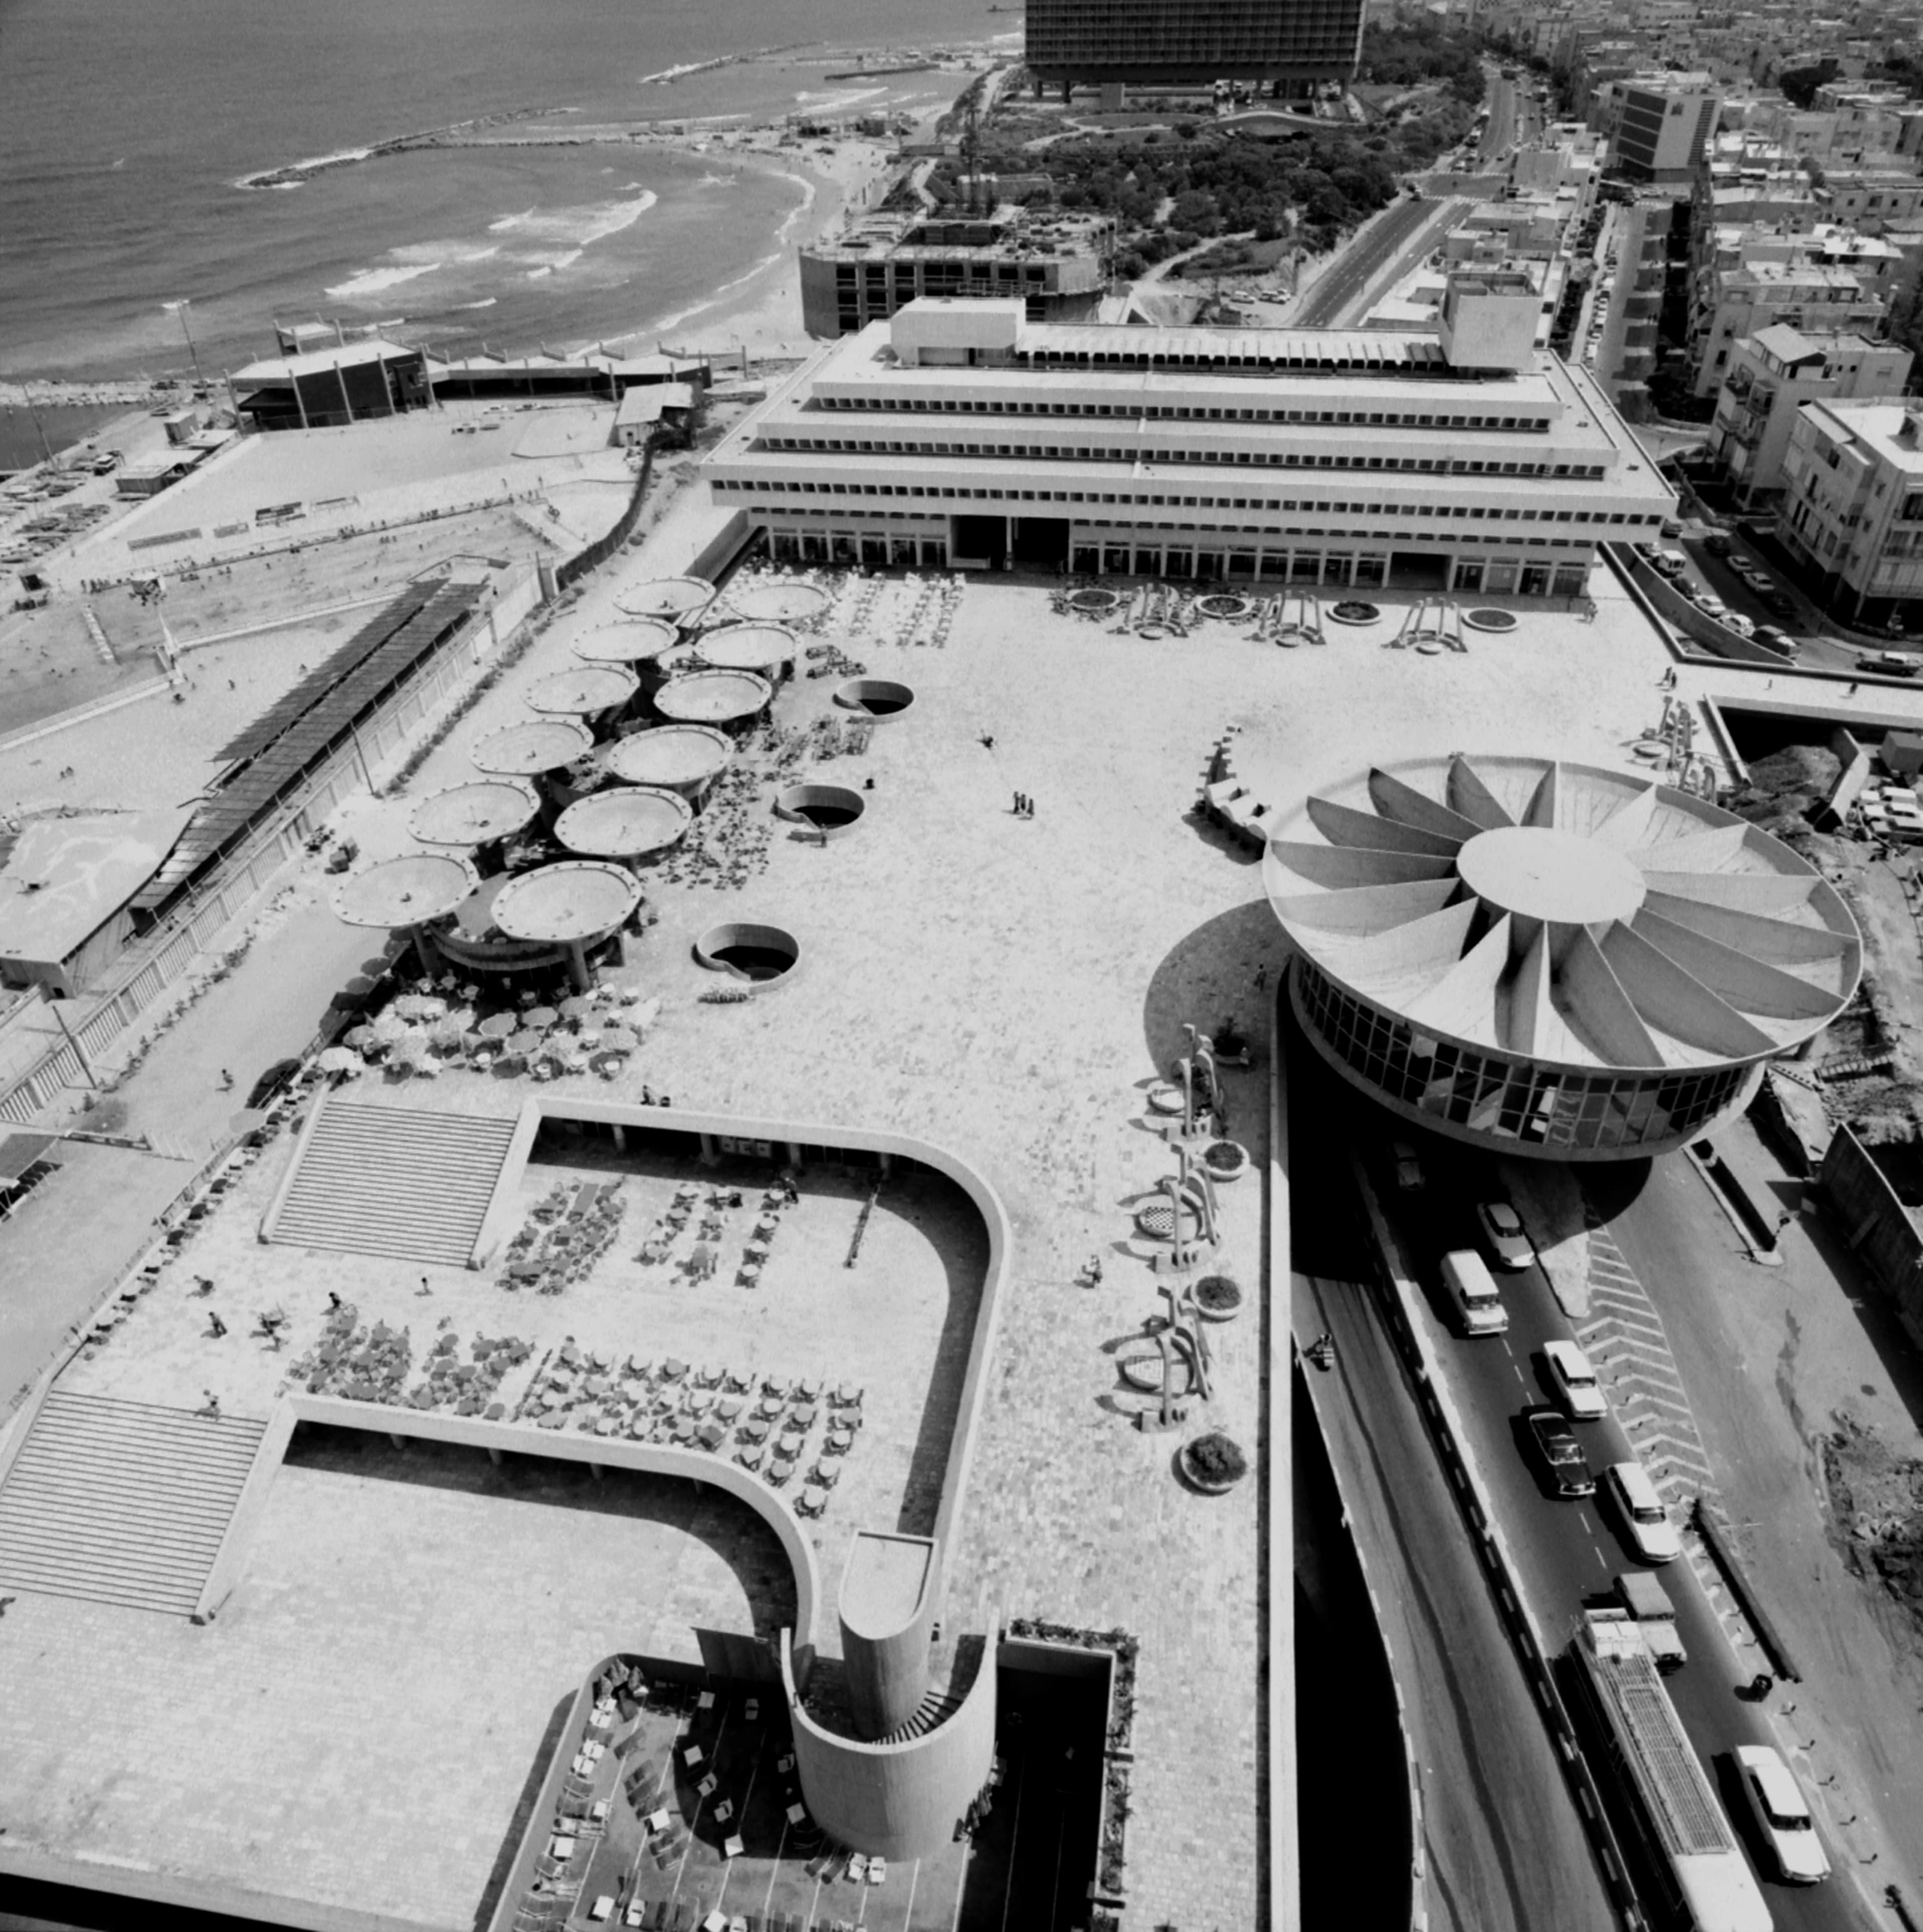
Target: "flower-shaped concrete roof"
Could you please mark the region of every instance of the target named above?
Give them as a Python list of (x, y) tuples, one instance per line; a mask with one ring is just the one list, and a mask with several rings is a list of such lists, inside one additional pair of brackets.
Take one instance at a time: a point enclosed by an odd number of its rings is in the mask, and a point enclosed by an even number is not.
[(1640, 776), (1552, 759), (1458, 754), (1376, 770), (1305, 803), (1274, 832), (1264, 866), (1273, 908), (1293, 941), (1334, 981), (1425, 1033), (1558, 1065), (1630, 1070), (1699, 1067), (1762, 1058), (1798, 1044), (1832, 1020), (1856, 990), (1861, 946), (1853, 918), (1833, 887), (1783, 842), (1716, 806)]

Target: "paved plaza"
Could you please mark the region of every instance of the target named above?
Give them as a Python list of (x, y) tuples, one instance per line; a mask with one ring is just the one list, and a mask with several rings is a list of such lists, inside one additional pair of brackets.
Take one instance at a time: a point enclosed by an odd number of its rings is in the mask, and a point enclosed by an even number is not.
[[(1114, 1363), (1160, 1303), (1130, 1249), (1130, 1204), (1169, 1169), (1168, 1151), (1143, 1124), (1143, 1089), (1185, 1048), (1182, 1024), (1256, 1024), (1283, 946), (1252, 862), (1192, 814), (1212, 748), (1230, 731), (1238, 775), (1280, 806), (1352, 768), (1359, 742), (1379, 760), (1501, 745), (1631, 768), (1629, 747), (1660, 715), (1662, 644), (1600, 569), (1597, 620), (1523, 605), (1518, 632), (1436, 656), (1385, 648), (1405, 607), (1318, 647), (1276, 648), (1227, 623), (1151, 641), (1053, 613), (1043, 584), (971, 580), (943, 649), (827, 634), (876, 674), (912, 685), (915, 705), (818, 776), (872, 789), (859, 828), (825, 845), (775, 826), (765, 866), (737, 891), (650, 876), (653, 925), (615, 977), (662, 1001), (645, 1046), (619, 1079), (569, 1083), (586, 1099), (638, 1100), (642, 1084), (704, 1111), (917, 1136), (969, 1164), (996, 1190), (1011, 1226), (1004, 1305), (949, 1580), (949, 1629), (979, 1631), (991, 1610), (1139, 1639), (1127, 1892), (1135, 1922), (1238, 1928), (1256, 1924), (1259, 1794), (1258, 1483), (1204, 1499), (1172, 1473), (1174, 1438), (1136, 1430)], [(289, 1672), (303, 1723), (334, 1671), (384, 1737), (351, 1768), (348, 1816), (308, 1807), (259, 1883), (452, 1927), (471, 1922), (548, 1714), (574, 1687), (593, 1638), (603, 1653), (666, 1643), (686, 1606), (648, 1564), (632, 1564), (618, 1604), (596, 1522), (496, 1593), (490, 1496), (310, 1468), (296, 1460), (229, 1615), (208, 1631), (129, 1613), (24, 1601), (0, 1625), (0, 1672), (27, 1690), (7, 1713), (0, 1792), (15, 1844), (180, 1861), (231, 1880), (253, 1817), (235, 1781), (240, 1766), (281, 1750), (318, 1751), (325, 1725), (290, 1743), (244, 1688)], [(839, 1578), (833, 1538), (856, 1526), (921, 1527), (928, 1507), (915, 1454), (927, 1401), (961, 1372), (951, 1336), (971, 1238), (950, 1206), (887, 1196), (851, 1280), (838, 1266), (850, 1199), (824, 1186), (753, 1295), (724, 1279), (690, 1292), (630, 1261), (650, 1212), (641, 1179), (612, 1258), (558, 1297), (518, 1295), (486, 1274), (417, 1265), (259, 1246), (256, 1226), (286, 1156), (284, 1141), (248, 1177), (125, 1328), (73, 1382), (190, 1406), (215, 1383), (233, 1413), (262, 1412), (292, 1359), (316, 1340), (330, 1288), (425, 1343), (444, 1318), (459, 1332), (658, 1351), (864, 1381), (872, 1408), (845, 1488), (820, 1524), (826, 1582)], [(352, 1678), (369, 1646), (293, 1586), (291, 1512), (316, 1493), (329, 1522), (380, 1496), (369, 1542), (388, 1559), (368, 1616), (406, 1601), (422, 1621), (399, 1654), (434, 1653), (488, 1694), (452, 1721), (485, 1804), (442, 1792), (436, 1680), (383, 1702), (387, 1658)], [(74, 1694), (62, 1678), (90, 1648), (140, 1678), (176, 1676), (146, 1756), (164, 1760), (205, 1697), (228, 1726), (178, 1789), (209, 1822), (172, 1854), (121, 1815), (112, 1766), (72, 1746)], [(1255, 1451), (1264, 1418), (1268, 1055), (1226, 1076), (1232, 1133), (1256, 1158), (1252, 1174), (1224, 1191), (1224, 1265), (1251, 1291), (1242, 1318), (1214, 1330), (1220, 1390), (1210, 1419)], [(784, 925), (802, 941), (802, 966), (779, 990), (740, 1004), (708, 1004), (692, 943), (719, 919)], [(467, 746), (517, 716), (524, 680), (562, 662), (577, 626), (564, 621), (426, 762), (410, 795), (468, 776)], [(423, 1088), (364, 1078), (343, 1097), (508, 1114), (532, 1090), (526, 1082), (450, 1070)], [(831, 716), (831, 680), (798, 679), (776, 700), (784, 727)], [(217, 1345), (181, 1277), (197, 1272), (242, 1318)], [(404, 798), (364, 808), (364, 850), (404, 844)], [(292, 1318), (284, 1356), (240, 1333), (255, 1306), (280, 1304)], [(1102, 1282), (1078, 1286), (1077, 1271), (1099, 1253)], [(714, 1568), (684, 1555), (674, 1576)]]

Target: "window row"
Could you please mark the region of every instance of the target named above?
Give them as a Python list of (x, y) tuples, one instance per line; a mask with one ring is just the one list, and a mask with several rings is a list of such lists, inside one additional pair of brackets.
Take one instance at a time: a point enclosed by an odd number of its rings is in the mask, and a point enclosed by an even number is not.
[(887, 412), (1061, 416), (1107, 418), (1431, 428), (1451, 430), (1468, 429), (1547, 434), (1552, 424), (1549, 416), (1323, 408), (1274, 408), (1043, 401), (880, 394), (847, 396), (817, 392), (811, 405), (821, 409)]
[(1656, 526), (1662, 519), (1655, 514), (1542, 509), (1431, 502), (1398, 504), (1339, 501), (1325, 502), (1138, 493), (1102, 493), (1027, 489), (828, 483), (797, 479), (715, 478), (710, 486), (716, 493), (851, 496), (942, 501), (981, 500), (1180, 507), (1273, 514), (1540, 522), (1597, 526)]
[(1369, 1086), (1424, 1113), (1473, 1132), (1572, 1150), (1603, 1150), (1669, 1142), (1696, 1132), (1737, 1099), (1750, 1075), (1746, 1066), (1622, 1074), (1600, 1070), (1592, 1076), (1551, 1068), (1430, 1038), (1336, 986), (1304, 956), (1294, 964), (1298, 1008), (1310, 1028)]
[(1042, 446), (769, 436), (758, 440), (756, 447), (793, 452), (981, 457), (1048, 460), (1276, 467), (1460, 475), (1486, 475), (1597, 480), (1606, 474), (1604, 465), (1365, 455), (1360, 452), (1312, 454), (1296, 451), (1192, 451), (1161, 446)]

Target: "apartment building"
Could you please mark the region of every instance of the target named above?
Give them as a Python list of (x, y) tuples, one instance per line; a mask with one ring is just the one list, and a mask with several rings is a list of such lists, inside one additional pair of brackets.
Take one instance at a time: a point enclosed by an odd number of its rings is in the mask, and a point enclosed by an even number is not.
[(1018, 302), (920, 301), (824, 350), (735, 428), (704, 466), (716, 502), (739, 506), (782, 560), (988, 569), (1012, 567), (1341, 587), (1375, 586), (1569, 596), (1582, 591), (1600, 541), (1650, 538), (1673, 512), (1671, 492), (1592, 380), (1534, 346), (1540, 297), (1498, 275), (1453, 280), (1436, 334), (1032, 324)]
[(1597, 89), (1589, 110), (1590, 124), (1608, 140), (1614, 169), (1629, 181), (1653, 184), (1687, 184), (1703, 155), (1706, 142), (1717, 121), (1720, 93), (1706, 73), (1640, 75), (1612, 80)]
[(1739, 507), (1751, 511), (1779, 495), (1784, 487), (1785, 462), (1798, 413), (1805, 404), (1900, 398), (1913, 360), (1908, 349), (1850, 333), (1819, 337), (1778, 324), (1735, 344), (1719, 393), (1708, 450), (1732, 482)]
[(1888, 402), (1815, 402), (1798, 410), (1784, 464), (1784, 498), (1778, 513), (1778, 535), (1810, 572), (1819, 593), (1829, 607), (1850, 621), (1876, 626), (1895, 620), (1910, 627), (1923, 625), (1923, 409)]
[(1700, 292), (1692, 340), (1696, 367), (1693, 392), (1701, 398), (1715, 394), (1723, 380), (1737, 342), (1781, 322), (1808, 334), (1859, 333), (1875, 336), (1883, 333), (1886, 298), (1856, 269), (1813, 261), (1764, 260), (1717, 274), (1706, 295)]

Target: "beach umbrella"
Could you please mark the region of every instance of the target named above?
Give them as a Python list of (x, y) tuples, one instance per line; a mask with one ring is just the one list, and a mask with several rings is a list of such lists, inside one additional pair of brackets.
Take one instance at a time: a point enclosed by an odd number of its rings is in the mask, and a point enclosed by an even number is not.
[(412, 1035), (396, 1042), (391, 1051), (389, 1057), (391, 1063), (414, 1066), (424, 1061), (428, 1050), (426, 1040), (418, 1035)]
[(545, 1028), (554, 1025), (560, 1016), (556, 1010), (550, 1006), (542, 1005), (530, 1008), (525, 1015), (526, 1023), (530, 1028)]
[(374, 1027), (364, 1022), (347, 1030), (342, 1036), (342, 1044), (360, 1052), (382, 1044), (381, 1036)]
[(562, 1016), (578, 1021), (593, 1016), (596, 1011), (596, 1003), (592, 998), (586, 995), (576, 994), (570, 997), (562, 1003), (560, 1010)]
[(322, 1072), (330, 1074), (358, 1072), (364, 1070), (364, 1064), (359, 1054), (344, 1046), (337, 1045), (326, 1048), (319, 1055), (316, 1064)]
[(508, 1051), (524, 1055), (531, 1054), (540, 1050), (544, 1044), (544, 1036), (536, 1031), (524, 1029), (514, 1032), (507, 1042)]
[(508, 1012), (497, 1012), (489, 1016), (480, 1022), (478, 1030), (482, 1035), (494, 1039), (506, 1040), (517, 1030), (518, 1023), (518, 1016)]

